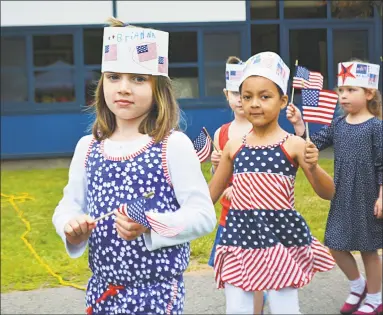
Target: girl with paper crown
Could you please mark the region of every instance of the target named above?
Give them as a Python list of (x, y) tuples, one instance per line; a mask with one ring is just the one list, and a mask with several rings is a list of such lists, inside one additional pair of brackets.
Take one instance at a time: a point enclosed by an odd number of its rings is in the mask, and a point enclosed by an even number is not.
[(247, 62), (240, 83), (241, 102), (246, 116), (253, 126), (253, 130), (242, 138), (229, 140), (225, 147), (218, 167), (209, 186), (213, 202), (217, 201), (233, 175), (233, 194), (224, 229), (217, 247), (214, 266), (216, 281), (219, 288), (225, 288), (227, 314), (253, 314), (253, 291), (267, 290), (270, 309), (272, 314), (300, 314), (297, 289), (309, 283), (316, 272), (333, 269), (334, 261), (328, 251), (312, 236), (304, 219), (294, 207), (294, 185), (297, 168), (301, 166), (312, 187), (321, 198), (329, 200), (333, 197), (334, 191), (333, 179), (318, 165), (318, 151), (312, 143), (307, 143), (299, 137), (289, 134), (278, 125), (279, 111), (286, 106), (288, 99), (286, 93), (290, 70), (276, 53), (264, 52), (251, 57)]
[[(183, 310), (185, 289), (183, 275), (189, 263), (190, 241), (213, 231), (216, 222), (215, 213), (207, 185), (200, 168), (200, 164), (191, 142), (185, 134), (172, 130), (178, 128), (179, 110), (168, 74), (168, 33), (151, 29), (128, 27), (118, 20), (110, 19), (111, 27), (104, 27), (102, 73), (96, 90), (94, 105), (96, 115), (92, 135), (83, 137), (77, 144), (69, 172), (69, 181), (64, 190), (64, 195), (54, 213), (53, 222), (58, 233), (64, 241), (67, 252), (73, 258), (81, 256), (89, 244), (89, 263), (92, 274), (87, 287), (86, 302), (87, 314), (181, 314)], [(154, 192), (153, 200), (149, 203), (151, 216), (156, 222), (156, 226), (183, 227), (178, 234), (171, 237), (163, 236), (117, 212), (96, 223), (94, 219), (114, 209), (128, 200), (133, 200), (148, 192)]]
[[(338, 86), (339, 102), (345, 114), (334, 118), (330, 126), (326, 126), (310, 137), (312, 141), (320, 151), (334, 145), (334, 179), (336, 187), (336, 192), (329, 212), (325, 235), (325, 243), (330, 249), (337, 263), (350, 281), (350, 294), (341, 309), (342, 314), (383, 314), (381, 289), (382, 285), (382, 263), (377, 250), (383, 248), (382, 198), (383, 163), (382, 152), (382, 106), (381, 95), (378, 89), (379, 65), (367, 63), (359, 60), (354, 60), (349, 62), (341, 62), (338, 66)], [(293, 124), (297, 135), (304, 135), (305, 128), (299, 109), (290, 103), (287, 113), (287, 117)], [(366, 272), (367, 282), (360, 273), (351, 251), (360, 251)]]
[[(249, 133), (252, 127), (251, 123), (246, 119), (240, 100), (239, 87), (239, 83), (243, 73), (244, 63), (237, 57), (232, 56), (227, 59), (225, 75), (226, 79), (226, 87), (222, 90), (234, 115), (234, 120), (219, 127), (214, 134), (214, 139), (215, 147), (219, 148), (220, 152), (215, 150), (212, 152), (211, 159), (212, 166), (211, 171), (213, 174), (219, 163), (223, 149), (229, 139), (240, 138), (245, 134)], [(230, 207), (230, 201), (232, 197), (232, 181), (231, 179), (228, 185), (224, 192), (220, 201), (222, 208), (218, 227), (210, 258), (208, 264), (212, 267), (214, 267), (214, 260), (216, 247), (220, 239), (221, 234), (226, 222), (226, 217)], [(254, 311), (255, 314), (260, 314), (263, 312), (264, 296), (262, 292), (255, 292)]]

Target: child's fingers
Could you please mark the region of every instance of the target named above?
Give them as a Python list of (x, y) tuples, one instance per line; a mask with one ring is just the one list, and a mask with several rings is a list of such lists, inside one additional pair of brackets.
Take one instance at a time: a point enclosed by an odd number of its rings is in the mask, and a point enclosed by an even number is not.
[(77, 235), (70, 224), (66, 224), (64, 228), (64, 233), (66, 234), (74, 237), (77, 236)]

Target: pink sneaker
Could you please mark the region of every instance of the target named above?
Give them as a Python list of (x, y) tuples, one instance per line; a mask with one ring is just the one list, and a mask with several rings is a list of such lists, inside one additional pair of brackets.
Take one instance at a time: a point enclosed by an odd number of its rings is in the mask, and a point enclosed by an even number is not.
[[(360, 299), (359, 300), (356, 304), (344, 303), (343, 307), (341, 308), (340, 313), (343, 315), (349, 315), (354, 314), (355, 310), (356, 312), (360, 306), (360, 305), (365, 298), (367, 293), (367, 284), (362, 294), (354, 293), (356, 292), (351, 292), (351, 294), (356, 296)], [(361, 314), (363, 314), (362, 312)]]
[(365, 312), (357, 310), (356, 312), (352, 313), (352, 315), (376, 315), (379, 313), (377, 312), (379, 308), (380, 307), (382, 306), (378, 306), (378, 308), (374, 308), (374, 306), (368, 303), (365, 303), (363, 304), (368, 306), (373, 310), (370, 312)]
[(377, 315), (383, 315), (383, 304), (381, 304), (377, 307), (376, 311)]

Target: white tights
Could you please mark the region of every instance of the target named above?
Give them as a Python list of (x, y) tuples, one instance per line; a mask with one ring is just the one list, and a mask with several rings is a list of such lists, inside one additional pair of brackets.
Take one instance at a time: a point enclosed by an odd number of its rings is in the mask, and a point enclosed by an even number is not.
[[(275, 290), (268, 290), (268, 298), (269, 306), (271, 314), (301, 314), (299, 308), (298, 290), (293, 288), (284, 288), (277, 291)], [(225, 285), (226, 307), (226, 314), (254, 314), (253, 309), (253, 302), (254, 292), (248, 292), (227, 283)]]

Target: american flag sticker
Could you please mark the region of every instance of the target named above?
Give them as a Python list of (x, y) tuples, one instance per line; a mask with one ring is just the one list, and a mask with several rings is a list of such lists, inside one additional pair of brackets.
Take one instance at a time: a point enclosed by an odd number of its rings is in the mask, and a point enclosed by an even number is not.
[(163, 57), (162, 56), (158, 57), (158, 72), (167, 74), (168, 72), (168, 62), (167, 57)]
[(136, 47), (139, 62), (144, 62), (152, 60), (157, 59), (158, 55), (157, 54), (157, 47), (156, 43), (149, 43), (151, 44), (140, 45)]
[(241, 78), (243, 74), (243, 71), (232, 70), (231, 72), (230, 70), (230, 80), (235, 81), (239, 81)]
[(116, 61), (117, 59), (117, 44), (113, 44), (111, 45), (105, 45), (104, 50), (104, 61)]

